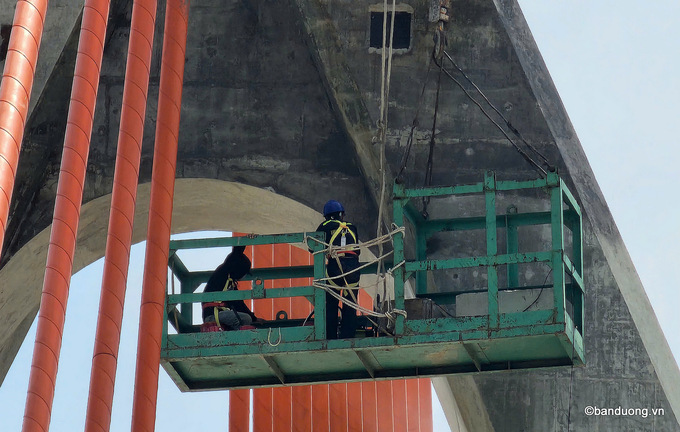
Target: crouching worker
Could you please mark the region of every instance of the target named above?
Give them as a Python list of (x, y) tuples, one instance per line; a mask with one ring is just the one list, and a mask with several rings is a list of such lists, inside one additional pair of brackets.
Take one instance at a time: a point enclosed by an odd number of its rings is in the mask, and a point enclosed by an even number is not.
[[(214, 292), (236, 290), (238, 281), (251, 271), (251, 263), (248, 257), (244, 254), (245, 246), (235, 246), (227, 256), (222, 264), (218, 266), (209, 279), (203, 292)], [(234, 301), (207, 302), (202, 304), (204, 323), (216, 323), (217, 326), (227, 330), (237, 330), (259, 320), (250, 310), (243, 300)]]
[[(344, 287), (353, 288), (357, 287), (360, 277), (360, 271), (351, 271), (359, 268), (359, 250), (349, 249), (345, 250), (339, 249), (336, 256), (327, 255), (326, 272), (329, 284), (338, 287), (335, 292), (357, 304), (357, 294), (350, 289), (341, 289)], [(345, 210), (341, 203), (331, 199), (324, 206), (323, 213), (326, 220), (316, 229), (325, 233), (325, 242), (330, 245), (341, 247), (358, 244), (358, 236), (357, 229), (353, 224), (344, 221)], [(339, 300), (327, 291), (326, 296), (326, 323), (327, 339), (336, 339), (338, 335), (338, 310)], [(340, 338), (351, 338), (355, 336), (357, 325), (357, 319), (356, 310), (344, 303), (341, 310)]]

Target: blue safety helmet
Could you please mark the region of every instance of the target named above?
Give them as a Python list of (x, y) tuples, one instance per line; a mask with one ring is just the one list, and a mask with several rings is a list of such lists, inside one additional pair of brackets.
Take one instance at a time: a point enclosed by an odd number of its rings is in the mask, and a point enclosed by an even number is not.
[(344, 208), (341, 203), (335, 200), (329, 200), (324, 206), (323, 211), (324, 217), (325, 217), (331, 214), (339, 212), (345, 212)]

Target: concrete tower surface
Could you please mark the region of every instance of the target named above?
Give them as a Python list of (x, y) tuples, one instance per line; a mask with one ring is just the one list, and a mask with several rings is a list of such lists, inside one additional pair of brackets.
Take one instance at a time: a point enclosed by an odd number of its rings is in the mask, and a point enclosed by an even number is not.
[[(179, 145), (173, 232), (213, 229), (263, 233), (308, 231), (318, 224), (318, 210), (330, 196), (343, 202), (367, 238), (378, 223), (379, 170), (376, 122), (380, 117), (382, 45), (375, 28), (382, 2), (359, 0), (349, 2), (326, 0), (227, 0), (218, 3), (198, 0), (191, 2)], [(589, 164), (516, 0), (455, 0), (451, 2), (446, 51), (524, 137), (554, 165), (576, 195), (584, 211), (585, 327), (587, 366), (445, 377), (434, 383), (453, 424), (459, 420), (468, 431), (507, 431), (680, 430), (680, 374)], [(410, 187), (425, 182), (433, 117), (437, 116), (432, 185), (453, 185), (480, 181), (486, 170), (494, 170), (499, 179), (535, 179), (537, 172), (457, 86), (430, 61), (438, 1), (414, 0), (398, 4), (390, 88), (386, 144), (387, 172), (399, 172), (416, 111), (420, 121), (402, 179)], [(25, 270), (44, 267), (79, 26), (80, 2), (55, 0), (50, 5), (24, 140), (0, 271), (0, 377), (4, 377), (38, 309), (42, 274)], [(88, 167), (74, 272), (103, 256), (120, 112), (131, 1), (116, 0), (112, 3)], [(142, 158), (134, 241), (144, 240), (158, 88), (163, 19), (157, 22)], [(662, 408), (665, 415), (585, 415), (584, 408), (593, 405), (610, 408)], [(483, 280), (474, 274), (468, 278), (435, 280), (458, 291)], [(448, 255), (466, 244), (435, 241), (427, 246), (435, 252)], [(11, 23), (12, 0), (2, 0), (1, 24)], [(461, 209), (457, 202), (434, 203), (431, 212)], [(449, 63), (450, 74), (465, 82)], [(531, 198), (518, 204), (532, 207)]]

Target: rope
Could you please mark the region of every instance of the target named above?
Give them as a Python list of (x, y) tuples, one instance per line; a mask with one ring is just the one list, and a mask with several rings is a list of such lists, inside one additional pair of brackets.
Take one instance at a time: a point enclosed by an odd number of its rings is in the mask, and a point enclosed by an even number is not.
[[(390, 241), (395, 234), (405, 232), (405, 227), (399, 227), (393, 224), (392, 226), (393, 230), (378, 238), (370, 240), (366, 242), (360, 242), (356, 244), (341, 246), (329, 245), (322, 241), (309, 236), (305, 237), (305, 241), (311, 239), (324, 245), (326, 248), (312, 253), (322, 253), (328, 254), (333, 259), (337, 257), (337, 251), (346, 251), (357, 250), (361, 248), (367, 248)], [(339, 279), (344, 277), (351, 273), (365, 268), (375, 263), (382, 263), (385, 258), (393, 254), (393, 251), (389, 251), (355, 269), (337, 276), (318, 279), (315, 281), (323, 282), (335, 279)], [(381, 282), (385, 285), (385, 277), (383, 272), (376, 275), (378, 280), (373, 284), (362, 288), (377, 287)], [(386, 272), (390, 275), (393, 269)]]
[(399, 227), (393, 224), (391, 231), (381, 236), (365, 242), (360, 242), (343, 246), (330, 245), (322, 240), (317, 239), (308, 235), (305, 236), (305, 242), (308, 246), (307, 240), (311, 240), (325, 246), (325, 249), (323, 249), (313, 252), (313, 254), (326, 253), (331, 253), (338, 250), (347, 251), (351, 251), (358, 250), (362, 248), (369, 248), (377, 245), (381, 243), (385, 243), (391, 240), (394, 235), (398, 233), (405, 233), (405, 227)]
[[(321, 281), (319, 282), (329, 281), (342, 278), (347, 276), (350, 274), (365, 268), (393, 254), (393, 251), (390, 251), (372, 261), (368, 262), (361, 266), (349, 271), (336, 276), (317, 279), (314, 281)], [(359, 287), (341, 287), (344, 289), (359, 289)], [(391, 273), (392, 269), (387, 273)]]
[[(317, 288), (322, 289), (332, 296), (348, 306), (369, 316), (380, 318), (386, 318), (392, 321), (396, 318), (395, 315), (400, 315), (407, 317), (406, 311), (398, 309), (394, 309), (386, 312), (379, 312), (368, 309), (361, 306), (357, 303), (344, 297), (337, 292), (338, 287), (333, 286), (314, 281), (313, 286)], [(342, 289), (361, 289), (358, 287), (342, 287)]]
[[(393, 251), (389, 251), (358, 267), (349, 271), (336, 276), (317, 279), (313, 280), (313, 286), (323, 290), (343, 303), (366, 315), (381, 318), (386, 318), (391, 321), (395, 320), (397, 315), (401, 315), (406, 316), (406, 312), (401, 310), (394, 309), (386, 312), (378, 312), (362, 307), (356, 301), (352, 301), (344, 297), (337, 292), (338, 289), (349, 290), (353, 295), (353, 291), (369, 288), (367, 286), (361, 287), (357, 286), (353, 287), (340, 287), (324, 283), (335, 279), (340, 279), (350, 274), (365, 268), (375, 263), (383, 263), (384, 259), (393, 254)], [(325, 246), (325, 248), (312, 253), (327, 253), (331, 259), (338, 259), (337, 252), (341, 251), (343, 252), (355, 250), (383, 244), (391, 240), (396, 233), (405, 233), (405, 227), (398, 227), (392, 223), (392, 230), (387, 233), (368, 241), (344, 246), (340, 246), (330, 245), (323, 241), (307, 235), (305, 237), (305, 244), (310, 239)], [(376, 286), (382, 282), (385, 287), (386, 279), (383, 273), (377, 273), (378, 280), (372, 286)], [(404, 260), (395, 267), (386, 273), (390, 274), (396, 268), (404, 264)]]
[(278, 331), (279, 333), (277, 341), (274, 343), (271, 342), (271, 336), (272, 328), (270, 327), (268, 331), (268, 335), (267, 340), (269, 345), (273, 347), (274, 347), (278, 346), (281, 342), (282, 338), (281, 332), (281, 328), (279, 326)]
[[(386, 189), (386, 180), (385, 157), (386, 139), (388, 119), (388, 103), (391, 79), (391, 75), (393, 52), (393, 44), (394, 26), (396, 10), (396, 0), (392, 0), (392, 10), (390, 22), (389, 51), (387, 58), (387, 72), (385, 64), (387, 37), (387, 21), (388, 11), (387, 0), (384, 0), (383, 7), (383, 41), (381, 53), (381, 93), (380, 116), (378, 132), (378, 136), (380, 143), (380, 162), (381, 182), (378, 209), (378, 214), (376, 234), (377, 238), (381, 238), (383, 226), (382, 221)], [(380, 260), (376, 271), (378, 276), (384, 273), (384, 265)], [(383, 255), (383, 242), (378, 243), (378, 254)], [(386, 292), (386, 285), (382, 290)]]

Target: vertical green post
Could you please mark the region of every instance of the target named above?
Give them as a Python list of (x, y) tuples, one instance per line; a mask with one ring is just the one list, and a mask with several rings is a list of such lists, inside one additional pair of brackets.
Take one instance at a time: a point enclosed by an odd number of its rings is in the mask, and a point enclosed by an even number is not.
[(548, 183), (550, 187), (551, 211), (552, 251), (552, 263), (554, 299), (554, 309), (556, 312), (556, 322), (560, 323), (565, 322), (564, 314), (566, 301), (565, 296), (565, 284), (563, 254), (564, 254), (564, 243), (563, 228), (564, 224), (563, 209), (563, 198), (562, 186), (555, 173), (548, 173)]
[(575, 268), (579, 275), (579, 276), (583, 277), (583, 253), (582, 246), (583, 242), (582, 233), (582, 224), (581, 217), (579, 214), (572, 210), (575, 215), (572, 219), (572, 222), (570, 226), (570, 229), (572, 233), (572, 249), (573, 263)]
[(164, 301), (163, 319), (162, 322), (163, 322), (162, 333), (161, 348), (166, 348), (167, 346), (168, 324), (168, 306), (167, 301), (168, 299), (166, 294)]
[[(495, 203), (496, 183), (495, 174), (492, 170), (485, 173), (484, 186), (486, 217), (486, 226), (487, 256), (491, 257), (497, 255), (497, 228)], [(488, 278), (488, 299), (489, 327), (494, 328), (499, 328), (498, 282), (497, 266), (492, 265), (487, 268)]]
[[(322, 340), (326, 339), (326, 305), (325, 301), (326, 295), (325, 291), (319, 288), (315, 290), (314, 301), (314, 318), (315, 340)], [(314, 260), (314, 280), (318, 280), (326, 277), (325, 273), (325, 254), (321, 253), (318, 253), (313, 256)], [(316, 251), (323, 249), (323, 246), (313, 241), (314, 246), (311, 250)]]
[[(412, 221), (415, 227), (415, 252), (416, 254), (415, 261), (422, 261), (427, 259), (426, 247), (427, 235), (427, 231), (423, 229), (414, 222)], [(427, 271), (417, 271), (415, 276), (416, 282), (416, 294), (427, 294)], [(403, 249), (402, 251), (402, 257), (404, 254)]]
[[(574, 214), (572, 215), (570, 229), (572, 233), (572, 248), (573, 264), (578, 275), (583, 281), (583, 239), (582, 218), (578, 207), (576, 203), (572, 203), (569, 197), (567, 197), (572, 208), (570, 211)], [(575, 324), (582, 333), (583, 331), (584, 304), (583, 299), (584, 295), (583, 288), (578, 283), (574, 283), (573, 303)], [(561, 181), (561, 189), (565, 189), (566, 185)]]
[[(404, 250), (404, 234), (400, 232), (394, 236), (394, 265), (398, 267), (393, 271), (394, 283), (395, 309), (405, 310), (404, 293), (404, 265), (398, 265), (405, 259)], [(394, 223), (399, 227), (404, 227), (404, 208), (407, 202), (406, 200), (395, 198), (393, 204)], [(396, 315), (395, 334), (399, 335), (403, 334), (404, 328), (404, 317), (401, 315)]]
[[(507, 254), (517, 254), (519, 250), (518, 243), (518, 227), (513, 222), (508, 220), (510, 218), (506, 214), (506, 236)], [(519, 287), (519, 272), (517, 263), (508, 264), (507, 274), (508, 272), (508, 288)]]
[[(188, 323), (193, 323), (193, 303), (182, 303), (181, 306), (180, 312), (183, 318), (187, 320)], [(198, 286), (194, 281), (189, 282), (180, 279), (180, 290), (181, 294), (192, 293), (195, 291)]]

